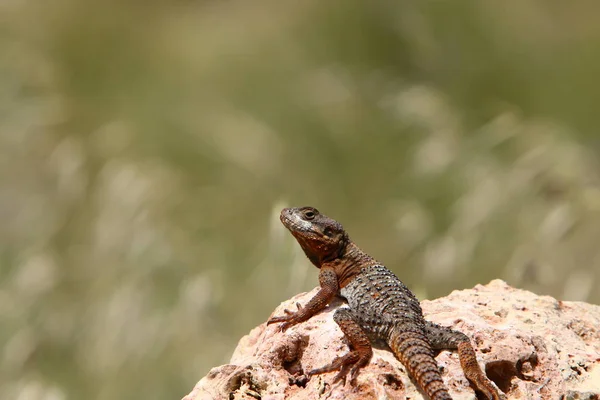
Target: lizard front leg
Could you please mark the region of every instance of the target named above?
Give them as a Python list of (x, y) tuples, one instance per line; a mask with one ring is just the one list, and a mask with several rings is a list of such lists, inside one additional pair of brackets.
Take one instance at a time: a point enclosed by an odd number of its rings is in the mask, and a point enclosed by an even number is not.
[(339, 286), (337, 276), (333, 269), (327, 268), (321, 268), (319, 275), (320, 290), (303, 308), (297, 303), (298, 310), (295, 312), (284, 310), (286, 315), (273, 317), (268, 320), (267, 324), (283, 322), (279, 330), (284, 331), (290, 327), (306, 320), (325, 308), (328, 303), (332, 300), (339, 291)]
[(345, 383), (346, 374), (350, 373), (350, 381), (352, 384), (361, 368), (367, 365), (371, 358), (373, 353), (370, 341), (358, 322), (356, 322), (350, 309), (346, 308), (339, 308), (334, 315), (334, 320), (340, 327), (349, 343), (350, 351), (344, 355), (336, 358), (329, 364), (323, 367), (313, 370), (308, 373), (309, 377), (315, 375), (333, 371), (339, 371), (332, 382), (335, 383), (342, 379)]

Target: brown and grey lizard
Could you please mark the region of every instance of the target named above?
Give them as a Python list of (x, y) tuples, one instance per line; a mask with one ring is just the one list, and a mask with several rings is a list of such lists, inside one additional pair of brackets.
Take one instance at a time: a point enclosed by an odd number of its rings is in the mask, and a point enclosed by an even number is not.
[(325, 308), (334, 297), (340, 296), (346, 300), (348, 307), (339, 308), (334, 314), (334, 320), (340, 327), (349, 343), (350, 352), (333, 360), (330, 364), (308, 372), (308, 377), (328, 372), (339, 371), (333, 381), (344, 380), (349, 372), (352, 384), (361, 368), (368, 364), (372, 356), (371, 341), (384, 341), (406, 368), (421, 390), (432, 400), (443, 400), (451, 398), (440, 374), (433, 350), (446, 349), (458, 350), (461, 366), (467, 378), (490, 399), (499, 400), (501, 395), (481, 370), (469, 339), (465, 334), (430, 322), (424, 319), (418, 299), (392, 272), (361, 250), (350, 238), (340, 223), (320, 213), (312, 207), (282, 209), (280, 218), (282, 222), (297, 240), (311, 262), (319, 269), (320, 290), (304, 307), (299, 305), (296, 312), (286, 311), (286, 315), (271, 318), (267, 323), (282, 323), (280, 327), (282, 331), (309, 318)]

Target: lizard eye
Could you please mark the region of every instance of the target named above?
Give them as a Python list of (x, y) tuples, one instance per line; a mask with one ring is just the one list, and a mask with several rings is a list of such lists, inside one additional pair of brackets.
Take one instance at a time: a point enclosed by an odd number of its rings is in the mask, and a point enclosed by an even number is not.
[(304, 217), (308, 220), (313, 220), (316, 214), (311, 210), (306, 210), (304, 213)]

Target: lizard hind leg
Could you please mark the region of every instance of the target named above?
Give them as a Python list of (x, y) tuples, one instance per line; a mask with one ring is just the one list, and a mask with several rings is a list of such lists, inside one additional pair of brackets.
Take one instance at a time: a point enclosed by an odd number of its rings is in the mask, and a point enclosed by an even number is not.
[(335, 371), (339, 371), (335, 377), (333, 383), (335, 383), (341, 380), (345, 382), (346, 376), (349, 372), (351, 385), (354, 382), (361, 368), (368, 364), (372, 356), (372, 347), (368, 337), (361, 327), (355, 320), (351, 311), (347, 308), (340, 308), (334, 314), (334, 320), (340, 327), (349, 343), (350, 351), (344, 355), (336, 358), (328, 365), (313, 370), (308, 373), (309, 377), (315, 375)]
[(484, 373), (481, 369), (477, 361), (475, 353), (468, 336), (459, 331), (430, 322), (426, 320), (425, 332), (433, 349), (439, 350), (443, 349), (454, 350), (458, 351), (461, 367), (467, 379), (473, 383), (477, 389), (486, 395), (489, 400), (500, 400), (501, 398), (498, 391)]

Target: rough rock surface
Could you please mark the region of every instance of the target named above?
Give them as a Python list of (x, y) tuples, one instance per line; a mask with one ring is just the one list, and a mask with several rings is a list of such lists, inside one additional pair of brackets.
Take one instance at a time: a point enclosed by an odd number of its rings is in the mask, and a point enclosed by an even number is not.
[[(489, 378), (505, 393), (507, 399), (596, 399), (600, 399), (600, 307), (584, 303), (561, 301), (510, 287), (503, 281), (495, 280), (487, 285), (478, 285), (472, 289), (452, 292), (449, 296), (431, 301), (423, 301), (422, 306), (427, 319), (462, 331), (472, 339), (479, 360)], [(229, 364), (213, 368), (183, 400), (228, 399), (242, 400), (325, 399), (423, 399), (406, 374), (405, 369), (392, 353), (384, 349), (375, 349), (371, 363), (359, 373), (356, 387), (341, 384), (329, 385), (333, 378), (333, 373), (316, 376), (307, 382), (302, 377), (302, 372), (327, 364), (335, 357), (348, 351), (342, 333), (333, 320), (331, 315), (342, 302), (334, 302), (318, 315), (281, 333), (276, 325), (261, 324), (240, 340)], [(454, 399), (478, 399), (462, 372), (456, 352), (442, 351), (436, 358), (443, 371), (443, 377)], [(275, 310), (274, 315), (282, 315), (285, 308), (295, 310), (295, 302), (304, 304), (316, 293), (316, 289), (310, 292), (298, 295), (282, 304)]]

